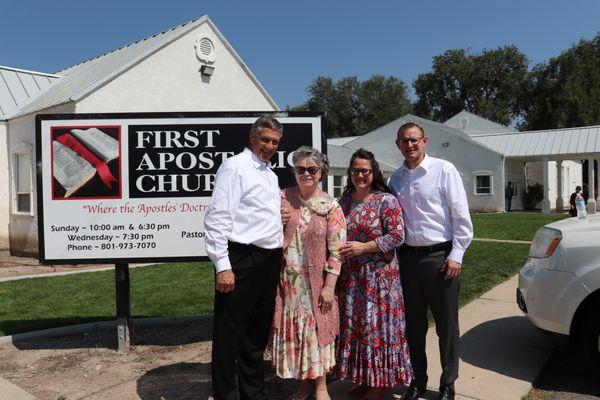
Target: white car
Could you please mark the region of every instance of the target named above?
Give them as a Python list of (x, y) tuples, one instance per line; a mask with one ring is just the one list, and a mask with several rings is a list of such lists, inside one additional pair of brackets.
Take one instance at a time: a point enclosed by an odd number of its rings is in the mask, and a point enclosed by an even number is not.
[(593, 214), (584, 219), (571, 218), (548, 224), (537, 231), (531, 246), (528, 259), (520, 272), (517, 293), (517, 304), (535, 326), (550, 334), (551, 339), (557, 339), (563, 342), (567, 339), (569, 344), (575, 349), (586, 365), (600, 365), (600, 214)]

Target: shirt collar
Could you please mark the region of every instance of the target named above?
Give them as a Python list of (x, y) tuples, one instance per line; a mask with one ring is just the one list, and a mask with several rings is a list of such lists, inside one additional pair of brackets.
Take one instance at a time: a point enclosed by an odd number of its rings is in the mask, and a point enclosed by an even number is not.
[(266, 167), (271, 168), (272, 166), (273, 165), (269, 162), (263, 162), (257, 155), (252, 152), (249, 148), (245, 147), (243, 153), (250, 156), (252, 162), (256, 169), (263, 167), (268, 168)]
[(425, 153), (423, 159), (420, 164), (416, 167), (412, 169), (411, 169), (407, 166), (405, 162), (402, 164), (402, 168), (403, 172), (412, 172), (418, 168), (422, 168), (426, 173), (429, 169), (431, 164), (431, 158)]

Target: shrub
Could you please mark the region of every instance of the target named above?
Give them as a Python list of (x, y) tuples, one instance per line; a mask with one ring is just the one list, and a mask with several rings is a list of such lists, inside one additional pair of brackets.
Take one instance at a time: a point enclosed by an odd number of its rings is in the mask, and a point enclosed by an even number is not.
[(543, 185), (539, 183), (535, 183), (527, 186), (527, 190), (523, 195), (524, 205), (525, 210), (534, 210), (539, 202), (541, 202), (543, 198)]

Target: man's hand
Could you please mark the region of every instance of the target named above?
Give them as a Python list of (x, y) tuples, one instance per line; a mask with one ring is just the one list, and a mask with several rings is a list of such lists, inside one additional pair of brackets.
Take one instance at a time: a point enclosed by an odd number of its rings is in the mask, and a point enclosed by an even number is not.
[(319, 298), (319, 304), (318, 304), (322, 313), (324, 313), (328, 312), (331, 308), (335, 297), (333, 288), (326, 286), (324, 286), (321, 290)]
[(291, 218), (291, 214), (288, 210), (283, 207), (280, 208), (281, 218), (282, 224), (285, 226), (289, 221)]
[(446, 259), (440, 270), (441, 273), (444, 273), (444, 280), (446, 280), (454, 278), (460, 274), (461, 269), (462, 265), (459, 263), (455, 261), (448, 259)]
[(217, 273), (216, 278), (216, 282), (215, 287), (218, 292), (224, 293), (228, 293), (234, 290), (235, 284), (235, 276), (232, 270), (228, 269)]

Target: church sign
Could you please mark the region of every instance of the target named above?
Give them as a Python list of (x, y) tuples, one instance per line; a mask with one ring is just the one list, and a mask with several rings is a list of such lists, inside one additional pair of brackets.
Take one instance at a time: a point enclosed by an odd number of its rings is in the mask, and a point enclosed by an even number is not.
[(206, 259), (203, 222), (219, 166), (228, 158), (242, 151), (247, 144), (250, 126), (261, 115), (273, 115), (282, 123), (284, 132), (278, 151), (271, 161), (282, 188), (293, 185), (291, 155), (300, 145), (310, 145), (320, 150), (324, 148), (321, 117), (313, 113), (284, 112), (276, 113), (231, 113), (138, 113), (116, 114), (62, 114), (38, 115), (36, 121), (36, 138), (39, 250), (40, 260), (45, 263), (147, 262), (197, 260)]

